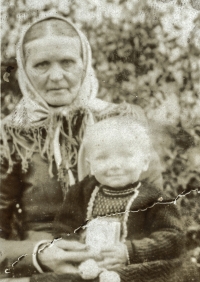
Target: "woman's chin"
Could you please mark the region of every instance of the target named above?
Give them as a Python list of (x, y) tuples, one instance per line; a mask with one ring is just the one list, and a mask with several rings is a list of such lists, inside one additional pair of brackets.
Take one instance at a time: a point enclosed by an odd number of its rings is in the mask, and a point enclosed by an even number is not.
[(61, 99), (57, 98), (59, 99), (51, 99), (53, 100), (49, 99), (48, 102), (46, 99), (47, 104), (51, 107), (55, 108), (69, 106), (73, 103), (74, 99)]
[(76, 97), (75, 93), (72, 93), (66, 90), (60, 90), (58, 91), (50, 91), (46, 93), (43, 95), (41, 95), (43, 98), (47, 103), (50, 107), (59, 107), (68, 106), (72, 104)]
[(57, 105), (53, 104), (49, 104), (48, 102), (48, 106), (52, 108), (56, 108), (65, 107), (67, 105), (65, 104), (59, 104)]

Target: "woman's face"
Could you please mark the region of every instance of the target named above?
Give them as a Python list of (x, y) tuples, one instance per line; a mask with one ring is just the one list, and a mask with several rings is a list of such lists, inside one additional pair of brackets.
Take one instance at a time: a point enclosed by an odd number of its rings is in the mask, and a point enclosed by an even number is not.
[(37, 39), (26, 44), (25, 45), (25, 66), (27, 74), (33, 86), (42, 98), (51, 106), (59, 106), (70, 105), (74, 101), (78, 94), (83, 74), (83, 63), (81, 55), (81, 46), (79, 37), (72, 37), (52, 35), (47, 35), (46, 37)]

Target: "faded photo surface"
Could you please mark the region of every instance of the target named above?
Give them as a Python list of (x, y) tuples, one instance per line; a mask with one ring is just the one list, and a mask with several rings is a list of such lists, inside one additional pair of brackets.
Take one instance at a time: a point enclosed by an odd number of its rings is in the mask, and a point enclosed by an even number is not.
[(198, 0), (143, 0), (97, 0), (93, 1), (65, 0), (11, 0), (1, 2), (2, 23), (1, 40), (1, 128), (0, 215), (0, 281), (5, 282), (91, 281), (96, 282), (200, 282), (200, 276), (200, 60), (200, 5)]

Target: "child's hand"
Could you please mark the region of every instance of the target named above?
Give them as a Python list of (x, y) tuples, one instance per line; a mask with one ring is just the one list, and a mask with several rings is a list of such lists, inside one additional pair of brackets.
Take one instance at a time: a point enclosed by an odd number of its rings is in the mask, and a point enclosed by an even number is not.
[(99, 262), (98, 261), (98, 266), (109, 270), (124, 266), (127, 262), (128, 261), (127, 254), (127, 247), (125, 244), (121, 243), (118, 244), (109, 248), (102, 249), (101, 254), (103, 258), (103, 260)]

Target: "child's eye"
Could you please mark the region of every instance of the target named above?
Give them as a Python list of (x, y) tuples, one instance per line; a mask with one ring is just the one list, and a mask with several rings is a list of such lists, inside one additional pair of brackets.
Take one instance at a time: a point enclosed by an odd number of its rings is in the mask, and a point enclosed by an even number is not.
[(125, 158), (129, 158), (130, 159), (134, 158), (134, 156), (130, 154), (125, 155)]
[(99, 156), (95, 159), (102, 161), (102, 160), (106, 160), (107, 158), (107, 156), (105, 155), (101, 155)]
[(42, 61), (44, 62), (37, 63), (35, 66), (35, 68), (43, 70), (44, 69), (48, 67), (49, 63), (48, 61)]

